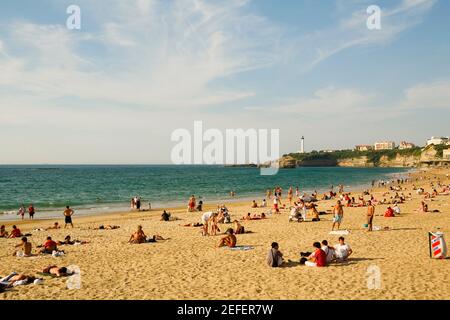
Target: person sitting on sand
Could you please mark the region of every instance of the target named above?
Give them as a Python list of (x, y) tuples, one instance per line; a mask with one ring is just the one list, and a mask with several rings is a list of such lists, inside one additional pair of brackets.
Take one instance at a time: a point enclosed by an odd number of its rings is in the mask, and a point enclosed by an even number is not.
[(389, 206), (385, 212), (384, 215), (384, 217), (395, 217), (394, 210)]
[(9, 234), (8, 233), (6, 230), (5, 225), (1, 225), (0, 230), (0, 238), (7, 238)]
[(67, 268), (65, 267), (59, 267), (55, 265), (51, 265), (46, 267), (41, 271), (43, 274), (53, 275), (57, 277), (61, 277), (68, 276), (72, 275), (74, 273), (69, 273)]
[(58, 251), (57, 247), (57, 243), (54, 241), (52, 239), (49, 235), (46, 239), (46, 241), (42, 246), (43, 248), (37, 253), (46, 254), (52, 254), (54, 250), (55, 251)]
[(335, 258), (335, 249), (332, 247), (328, 245), (328, 241), (327, 240), (323, 240), (321, 244), (322, 244), (321, 249), (325, 252), (326, 256), (326, 260), (327, 264), (331, 263)]
[(161, 221), (170, 221), (170, 213), (167, 213), (166, 210), (164, 210), (161, 216)]
[(27, 237), (22, 237), (21, 241), (22, 242), (16, 245), (15, 244), (15, 248), (21, 247), (23, 249), (20, 251), (14, 252), (13, 256), (28, 257), (32, 256), (32, 245), (29, 241), (28, 243)]
[(313, 218), (312, 219), (313, 223), (314, 222), (320, 221), (319, 214), (319, 212), (317, 210), (317, 205), (313, 203), (311, 203), (309, 207), (310, 207), (310, 210)]
[(399, 215), (401, 213), (400, 206), (399, 208), (398, 204), (396, 204), (393, 206), (394, 214)]
[(61, 228), (58, 222), (55, 222), (53, 226), (47, 228), (44, 230), (59, 229)]
[(303, 261), (306, 266), (315, 267), (325, 267), (327, 264), (327, 254), (321, 248), (321, 244), (318, 242), (314, 242), (313, 246), (316, 250), (306, 258), (302, 258), (301, 260), (301, 264), (303, 264)]
[(334, 246), (336, 259), (339, 261), (346, 261), (348, 258), (353, 252), (353, 251), (350, 246), (350, 245), (345, 243), (345, 238), (341, 236), (338, 240), (339, 240), (339, 243)]
[(12, 228), (12, 230), (9, 236), (9, 238), (17, 238), (23, 236), (21, 230), (15, 225), (13, 225)]
[(128, 242), (134, 244), (135, 244), (145, 243), (147, 238), (143, 230), (141, 225), (138, 225), (137, 230), (137, 231), (132, 234)]
[(235, 229), (234, 230), (234, 234), (241, 234), (245, 233), (245, 229), (244, 226), (241, 225), (238, 221), (239, 220), (235, 220), (233, 221)]
[(258, 206), (255, 200), (253, 200), (251, 208), (258, 208)]
[(247, 213), (248, 214), (240, 219), (242, 220), (252, 220), (251, 213), (249, 213), (251, 212)]
[(267, 207), (267, 204), (266, 199), (263, 199), (261, 205), (259, 206), (263, 207)]
[(226, 246), (231, 248), (236, 246), (237, 240), (236, 236), (233, 233), (233, 229), (229, 228), (226, 232), (226, 236), (221, 239), (220, 240), (217, 245), (217, 247), (221, 247)]
[(283, 255), (279, 250), (279, 246), (277, 242), (273, 242), (271, 245), (271, 248), (268, 253), (266, 261), (268, 266), (271, 267), (280, 267), (283, 263)]
[(423, 201), (421, 201), (421, 206), (419, 210), (424, 213), (428, 212), (428, 205)]

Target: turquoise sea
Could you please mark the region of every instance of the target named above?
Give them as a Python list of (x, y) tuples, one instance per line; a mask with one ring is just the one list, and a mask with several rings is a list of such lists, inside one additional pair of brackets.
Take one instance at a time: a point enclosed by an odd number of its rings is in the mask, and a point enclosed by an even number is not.
[[(333, 185), (343, 184), (348, 189), (360, 188), (369, 185), (372, 180), (388, 179), (395, 174), (405, 174), (409, 169), (397, 168), (343, 168), (333, 167), (284, 169), (272, 176), (261, 176), (258, 168), (226, 168), (222, 166), (151, 165), (145, 166), (42, 165), (32, 166), (0, 166), (0, 219), (16, 219), (15, 213), (21, 204), (27, 206), (32, 202), (37, 210), (36, 218), (59, 216), (63, 207), (70, 205), (80, 214), (117, 211), (129, 208), (130, 199), (137, 194), (142, 198), (143, 208), (147, 208), (150, 201), (153, 208), (161, 208), (174, 205), (187, 204), (188, 197), (192, 194), (202, 198), (205, 203), (215, 203), (240, 199), (254, 199), (258, 201), (265, 197), (265, 190), (280, 185), (286, 193), (289, 186), (299, 186), (301, 192), (326, 191)], [(230, 190), (236, 191), (236, 197), (232, 200), (229, 195)]]

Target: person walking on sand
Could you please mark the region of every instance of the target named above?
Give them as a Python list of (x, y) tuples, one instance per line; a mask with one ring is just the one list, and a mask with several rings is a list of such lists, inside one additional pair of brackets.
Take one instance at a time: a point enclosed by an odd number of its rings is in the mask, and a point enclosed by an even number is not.
[(336, 224), (337, 224), (338, 231), (342, 222), (344, 212), (343, 211), (343, 205), (342, 205), (340, 200), (338, 200), (336, 205), (333, 208), (333, 212), (334, 216), (333, 220), (332, 231), (334, 230)]
[(66, 208), (63, 214), (64, 214), (65, 218), (65, 224), (64, 228), (66, 228), (69, 223), (73, 229), (72, 216), (74, 214), (74, 210), (70, 209), (69, 205), (68, 207), (67, 205)]
[(28, 206), (29, 217), (32, 221), (33, 220), (35, 212), (35, 208), (34, 208), (33, 204), (30, 204), (29, 208)]
[(24, 220), (25, 210), (24, 205), (21, 205), (18, 211), (18, 215), (20, 215), (22, 220)]
[(371, 203), (373, 202), (369, 200), (368, 202), (367, 215), (367, 221), (368, 231), (372, 231), (372, 224), (375, 212), (375, 206)]

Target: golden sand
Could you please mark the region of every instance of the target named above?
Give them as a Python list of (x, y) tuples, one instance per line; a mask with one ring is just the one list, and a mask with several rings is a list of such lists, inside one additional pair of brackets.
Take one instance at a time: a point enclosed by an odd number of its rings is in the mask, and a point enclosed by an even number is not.
[[(183, 207), (169, 211), (181, 220), (168, 222), (160, 221), (161, 211), (134, 213), (122, 213), (89, 217), (74, 217), (75, 229), (40, 231), (31, 230), (51, 226), (55, 220), (16, 222), (24, 233), (32, 232), (33, 251), (49, 234), (57, 241), (69, 234), (75, 239), (88, 240), (89, 244), (77, 246), (62, 246), (67, 255), (56, 258), (49, 256), (22, 258), (12, 256), (17, 239), (0, 239), (0, 275), (4, 276), (13, 271), (26, 274), (35, 274), (37, 270), (51, 264), (60, 266), (77, 265), (81, 271), (81, 289), (67, 289), (66, 278), (45, 278), (44, 284), (20, 286), (0, 294), (0, 299), (450, 299), (450, 260), (434, 260), (429, 257), (428, 231), (436, 231), (438, 226), (450, 241), (450, 196), (439, 196), (428, 202), (430, 209), (439, 209), (440, 213), (420, 213), (416, 211), (422, 198), (412, 191), (411, 185), (404, 185), (414, 198), (401, 205), (402, 214), (394, 218), (381, 217), (388, 205), (376, 206), (375, 226), (390, 227), (389, 231), (368, 232), (362, 227), (366, 220), (366, 208), (345, 208), (342, 229), (351, 230), (346, 237), (354, 252), (348, 264), (333, 264), (325, 268), (312, 268), (292, 263), (283, 268), (269, 268), (265, 261), (271, 242), (277, 241), (286, 259), (299, 261), (299, 251), (311, 251), (312, 242), (326, 239), (334, 246), (339, 236), (329, 234), (332, 224), (331, 215), (321, 215), (321, 222), (288, 223), (288, 209), (280, 215), (271, 215), (267, 220), (244, 222), (245, 229), (254, 232), (237, 236), (239, 245), (255, 246), (251, 251), (235, 251), (214, 247), (221, 236), (201, 236), (200, 228), (184, 227), (178, 225), (200, 221), (201, 213), (187, 213)], [(137, 245), (127, 244), (129, 237), (140, 223), (147, 235), (160, 234), (170, 240)], [(439, 177), (441, 182), (450, 183), (445, 175), (450, 171), (441, 169), (419, 174), (426, 179), (416, 182), (430, 192), (430, 177)], [(250, 209), (250, 203), (235, 203), (227, 205), (234, 220), (249, 212), (260, 213), (263, 209)], [(367, 269), (375, 264), (381, 270), (381, 289), (370, 289), (367, 284), (370, 274)], [(121, 225), (119, 230), (88, 230), (101, 224)], [(336, 200), (319, 202), (319, 211), (329, 210)], [(377, 189), (374, 194), (376, 199), (381, 199), (382, 190)], [(6, 223), (8, 232), (13, 223)], [(221, 225), (221, 231), (225, 231), (227, 225)], [(214, 204), (204, 210), (213, 209)], [(58, 222), (64, 224), (63, 217)]]

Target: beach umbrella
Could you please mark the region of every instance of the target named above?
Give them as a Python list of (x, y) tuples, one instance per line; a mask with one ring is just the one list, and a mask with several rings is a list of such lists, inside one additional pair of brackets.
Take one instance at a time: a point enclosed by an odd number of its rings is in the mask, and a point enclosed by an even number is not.
[(314, 197), (309, 195), (305, 195), (301, 197), (301, 201), (302, 200), (305, 202), (315, 202), (319, 201)]

